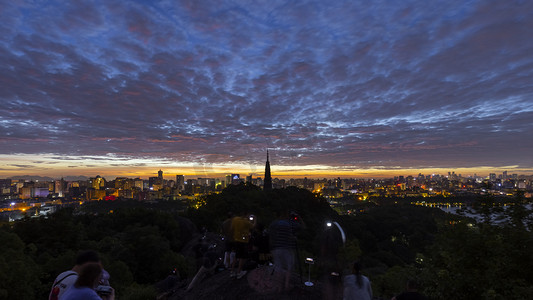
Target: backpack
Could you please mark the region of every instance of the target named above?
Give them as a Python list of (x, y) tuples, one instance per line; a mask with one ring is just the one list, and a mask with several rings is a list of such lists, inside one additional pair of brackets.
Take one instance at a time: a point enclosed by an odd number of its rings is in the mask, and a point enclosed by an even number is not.
[(49, 300), (58, 300), (58, 297), (60, 293), (61, 289), (59, 285), (62, 281), (68, 277), (73, 275), (77, 275), (76, 271), (68, 274), (61, 279), (54, 283), (52, 290), (49, 296)]

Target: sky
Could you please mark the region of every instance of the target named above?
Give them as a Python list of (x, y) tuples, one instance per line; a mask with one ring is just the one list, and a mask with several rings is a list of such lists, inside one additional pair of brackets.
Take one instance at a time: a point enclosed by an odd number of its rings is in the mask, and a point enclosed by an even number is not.
[(0, 151), (0, 178), (18, 175), (154, 176), (160, 168), (167, 175), (183, 174), (200, 177), (234, 173), (263, 175), (268, 148), (273, 176), (333, 176), (354, 177), (442, 173), (452, 172), (485, 176), (490, 172), (533, 173), (533, 1), (467, 1), (463, 0), (401, 1), (310, 1), (231, 1), (227, 0), (143, 1), (62, 1), (0, 1)]

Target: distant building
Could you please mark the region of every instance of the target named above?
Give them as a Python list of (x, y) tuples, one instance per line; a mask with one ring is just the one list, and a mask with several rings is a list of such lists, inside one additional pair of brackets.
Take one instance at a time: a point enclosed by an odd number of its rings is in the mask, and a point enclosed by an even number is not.
[(163, 175), (163, 171), (161, 170), (158, 171), (158, 176), (156, 177), (149, 177), (149, 189), (152, 191), (158, 191), (162, 189), (164, 185)]
[(239, 174), (231, 174), (231, 184), (233, 185), (237, 185), (241, 183), (242, 181), (242, 179), (241, 179)]
[(19, 189), (20, 193), (20, 195), (19, 195), (21, 199), (28, 199), (33, 197), (34, 195), (34, 191), (33, 187), (23, 187)]
[(61, 180), (56, 180), (54, 183), (54, 194), (55, 192), (58, 196), (59, 197), (64, 197), (67, 189), (67, 183), (62, 177)]
[(318, 191), (322, 190), (326, 186), (326, 182), (315, 182), (313, 186), (313, 190)]
[(176, 175), (176, 186), (177, 188), (180, 192), (185, 190), (185, 180), (184, 175)]
[(158, 191), (163, 188), (163, 183), (162, 178), (158, 176), (159, 177), (149, 177), (149, 186), (150, 190), (157, 191)]
[(96, 177), (92, 178), (89, 179), (89, 187), (98, 190), (105, 187), (105, 179), (97, 175)]
[(269, 157), (269, 153), (267, 149), (267, 158), (265, 166), (265, 173), (263, 186), (263, 190), (272, 190), (272, 180), (270, 166)]
[(104, 200), (104, 199), (106, 195), (106, 191), (102, 189), (103, 190), (91, 188), (89, 188), (88, 187), (86, 197), (87, 195), (87, 200), (91, 201), (100, 200)]
[(134, 188), (142, 190), (143, 188), (143, 180), (139, 178), (135, 178), (134, 180), (133, 178), (133, 184)]
[(36, 187), (35, 189), (34, 187), (33, 196), (36, 197), (47, 197), (49, 194), (49, 188), (43, 187)]
[(11, 187), (12, 181), (11, 179), (0, 179), (0, 194), (10, 194), (12, 191)]

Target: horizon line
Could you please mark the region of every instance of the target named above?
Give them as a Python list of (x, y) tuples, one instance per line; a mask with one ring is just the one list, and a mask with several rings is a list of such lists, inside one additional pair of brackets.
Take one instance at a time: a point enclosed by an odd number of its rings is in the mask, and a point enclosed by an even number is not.
[[(458, 169), (447, 169), (447, 171), (433, 172), (427, 172), (427, 171), (436, 169), (432, 168), (430, 169), (404, 169), (382, 170), (373, 170), (369, 172), (348, 172), (352, 174), (344, 172), (315, 172), (299, 174), (296, 172), (291, 173), (281, 172), (272, 174), (272, 179), (301, 179), (305, 178), (312, 179), (331, 179), (335, 178), (348, 179), (387, 179), (402, 176), (406, 177), (411, 176), (416, 177), (420, 174), (424, 176), (443, 176), (447, 177), (450, 173), (463, 178), (486, 178), (493, 174), (502, 175), (506, 170), (509, 176), (515, 175), (522, 176), (533, 176), (533, 172), (526, 172), (521, 172), (517, 170), (503, 169), (498, 168), (493, 171), (488, 173), (474, 172), (461, 172), (468, 171), (464, 168)], [(93, 175), (79, 174), (52, 174), (45, 172), (42, 174), (26, 174), (22, 173), (16, 174), (1, 174), (0, 179), (10, 179), (18, 177), (45, 177), (57, 180), (68, 177), (78, 177), (93, 178), (97, 176), (104, 178), (125, 178), (134, 179), (139, 178), (145, 180), (151, 177), (157, 177), (157, 171), (150, 173), (145, 172), (139, 173), (124, 173), (114, 174), (111, 172), (97, 172)], [(178, 172), (165, 172), (162, 167), (153, 169), (163, 170), (163, 178), (167, 180), (175, 179), (176, 176), (181, 175), (188, 178), (211, 178), (216, 179), (225, 177), (232, 174), (239, 174), (240, 178), (244, 179), (248, 176), (255, 178), (264, 178), (264, 172), (259, 173), (241, 172), (237, 171), (233, 172), (194, 173)]]

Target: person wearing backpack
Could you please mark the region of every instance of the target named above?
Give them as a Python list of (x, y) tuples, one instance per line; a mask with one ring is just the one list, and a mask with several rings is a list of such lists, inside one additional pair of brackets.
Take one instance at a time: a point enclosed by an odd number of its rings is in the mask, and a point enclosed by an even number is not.
[[(115, 298), (114, 289), (107, 285), (104, 290), (99, 283), (103, 270), (100, 263), (89, 262), (83, 265), (80, 269), (78, 277), (74, 285), (68, 288), (63, 294), (61, 300), (114, 300)], [(105, 291), (105, 295), (101, 293)]]
[(76, 258), (74, 267), (70, 270), (64, 272), (58, 275), (54, 281), (52, 288), (49, 295), (49, 300), (59, 300), (63, 294), (69, 287), (73, 286), (78, 278), (78, 275), (82, 267), (83, 266), (88, 263), (100, 263), (100, 259), (98, 254), (95, 251), (89, 250), (80, 252)]

